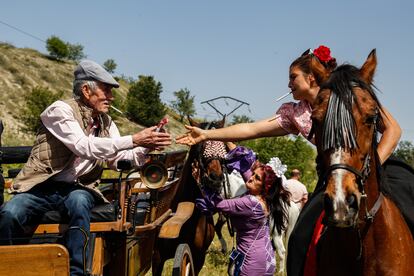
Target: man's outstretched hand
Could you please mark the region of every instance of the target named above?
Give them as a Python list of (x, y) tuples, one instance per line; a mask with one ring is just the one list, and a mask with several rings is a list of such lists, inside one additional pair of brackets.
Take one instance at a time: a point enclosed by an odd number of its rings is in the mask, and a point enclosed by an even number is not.
[(138, 146), (160, 151), (171, 144), (171, 137), (169, 133), (157, 131), (157, 126), (152, 126), (132, 135), (134, 146)]

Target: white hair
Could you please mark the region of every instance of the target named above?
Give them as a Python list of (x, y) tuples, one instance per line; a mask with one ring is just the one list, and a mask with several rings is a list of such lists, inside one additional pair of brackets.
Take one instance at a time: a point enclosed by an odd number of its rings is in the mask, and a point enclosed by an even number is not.
[(93, 93), (94, 93), (98, 86), (97, 81), (91, 80), (74, 80), (73, 85), (73, 98), (76, 100), (82, 99), (81, 98), (83, 94), (82, 91), (82, 87), (85, 83)]

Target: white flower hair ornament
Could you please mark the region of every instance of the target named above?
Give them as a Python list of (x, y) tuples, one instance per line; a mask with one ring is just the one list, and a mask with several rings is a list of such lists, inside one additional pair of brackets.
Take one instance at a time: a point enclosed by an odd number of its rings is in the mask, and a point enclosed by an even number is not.
[(272, 157), (268, 163), (266, 165), (270, 166), (275, 173), (277, 177), (281, 178), (282, 180), (282, 185), (286, 190), (287, 186), (287, 179), (284, 174), (287, 170), (287, 165), (282, 164), (282, 163), (278, 157)]
[(270, 166), (274, 172), (275, 172), (276, 176), (280, 177), (284, 176), (284, 174), (287, 170), (287, 165), (282, 164), (282, 163), (278, 157), (272, 157), (268, 163), (266, 165)]

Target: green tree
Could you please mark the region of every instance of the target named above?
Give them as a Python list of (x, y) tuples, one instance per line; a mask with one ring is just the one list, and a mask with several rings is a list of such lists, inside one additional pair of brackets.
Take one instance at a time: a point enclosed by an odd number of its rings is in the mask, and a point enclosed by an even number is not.
[(414, 167), (414, 146), (411, 142), (403, 140), (399, 142), (398, 147), (395, 151), (394, 154), (410, 165)]
[(242, 123), (249, 123), (254, 121), (249, 117), (245, 115), (234, 115), (232, 119), (231, 125)]
[(194, 98), (196, 97), (190, 95), (190, 91), (188, 89), (184, 88), (185, 89), (181, 89), (178, 91), (174, 92), (174, 94), (177, 99), (176, 101), (171, 101), (171, 105), (174, 110), (180, 115), (180, 122), (183, 122), (185, 116), (189, 116), (191, 117), (196, 114), (195, 113)]
[(103, 66), (110, 74), (111, 72), (111, 74), (115, 72), (117, 65), (114, 60), (115, 59), (110, 59), (106, 60), (103, 64)]
[(51, 56), (57, 59), (62, 59), (67, 58), (69, 54), (69, 50), (67, 44), (58, 37), (56, 36), (52, 36), (46, 40), (46, 47), (50, 55)]
[(153, 76), (142, 76), (141, 74), (136, 82), (132, 83), (129, 89), (127, 96), (126, 108), (128, 117), (133, 121), (145, 126), (149, 126), (156, 125), (162, 118), (165, 115), (166, 111), (165, 105), (161, 102), (160, 95), (162, 92), (162, 87), (161, 83), (155, 80)]
[(309, 191), (313, 191), (317, 181), (315, 158), (316, 158), (316, 152), (312, 146), (302, 137), (299, 136), (293, 139), (289, 137), (281, 137), (263, 138), (241, 142), (241, 144), (251, 149), (257, 153), (260, 161), (266, 163), (269, 161), (271, 157), (278, 157), (288, 168), (288, 172), (295, 168), (299, 169), (302, 173), (301, 181), (306, 185)]
[(86, 56), (83, 51), (84, 48), (85, 47), (80, 44), (76, 44), (66, 43), (68, 50), (68, 54), (67, 58), (71, 60), (73, 60), (77, 62), (84, 58), (86, 58)]
[(32, 91), (25, 95), (25, 104), (22, 111), (20, 118), (24, 124), (23, 130), (33, 133), (36, 133), (40, 125), (40, 115), (44, 110), (49, 105), (63, 96), (63, 91), (58, 92), (54, 93), (47, 88), (41, 87), (34, 87)]

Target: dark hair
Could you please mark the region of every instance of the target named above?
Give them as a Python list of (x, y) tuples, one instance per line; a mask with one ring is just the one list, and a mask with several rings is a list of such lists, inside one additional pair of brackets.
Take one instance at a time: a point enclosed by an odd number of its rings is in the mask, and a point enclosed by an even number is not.
[(253, 171), (259, 168), (263, 168), (264, 174), (263, 185), (264, 185), (262, 194), (263, 194), (270, 213), (274, 220), (274, 224), (273, 229), (270, 230), (273, 234), (275, 227), (280, 236), (282, 231), (286, 228), (288, 221), (288, 213), (287, 206), (290, 206), (290, 198), (291, 194), (283, 187), (282, 182), (282, 178), (277, 176), (271, 167), (263, 164), (257, 161), (252, 165), (251, 170)]
[[(324, 121), (322, 136), (322, 149), (325, 150), (342, 147), (351, 150), (357, 149), (358, 145), (356, 139), (357, 132), (355, 120), (352, 114), (352, 107), (354, 102), (359, 106), (359, 102), (355, 100), (355, 96), (353, 88), (356, 86), (368, 92), (372, 98), (377, 104), (380, 110), (382, 107), (375, 93), (373, 85), (367, 83), (361, 78), (359, 69), (354, 66), (347, 64), (340, 66), (332, 73), (330, 77), (321, 87), (321, 89), (329, 89), (332, 91)], [(377, 127), (381, 127), (383, 123), (381, 116), (377, 122)]]
[(323, 77), (325, 71), (327, 70), (331, 72), (337, 67), (336, 58), (332, 58), (327, 62), (319, 60), (312, 52), (311, 54), (311, 49), (306, 50), (301, 56), (294, 60), (290, 66), (290, 68), (297, 67), (305, 73), (308, 74), (313, 74), (318, 85), (321, 86)]

